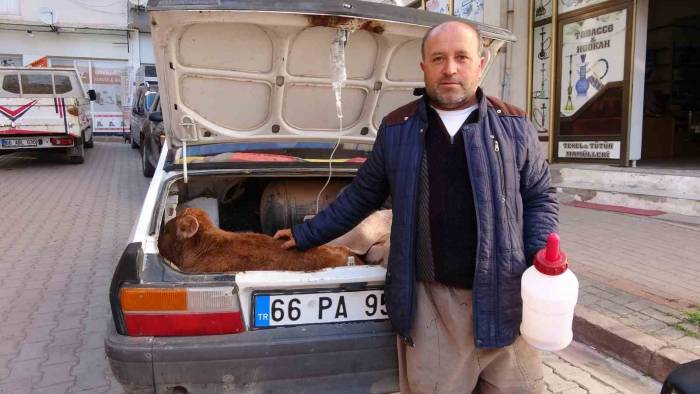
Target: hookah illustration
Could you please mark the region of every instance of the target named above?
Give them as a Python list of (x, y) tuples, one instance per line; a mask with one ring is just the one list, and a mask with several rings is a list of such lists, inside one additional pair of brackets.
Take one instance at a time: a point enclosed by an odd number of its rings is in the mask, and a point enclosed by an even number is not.
[(609, 64), (607, 60), (603, 58), (599, 58), (595, 63), (596, 67), (599, 64), (604, 64), (605, 68), (604, 72), (599, 76), (593, 68), (587, 70), (587, 72), (590, 72), (591, 74), (587, 79), (590, 85), (594, 87), (596, 90), (600, 90), (604, 85), (601, 80), (606, 76), (609, 70)]
[(586, 62), (586, 54), (581, 54), (581, 63), (579, 64), (579, 68), (578, 72), (579, 74), (579, 78), (575, 85), (576, 92), (579, 97), (587, 95), (587, 91), (589, 87), (589, 85), (586, 74), (586, 69), (588, 65)]
[(546, 51), (550, 49), (551, 47), (551, 37), (545, 37), (544, 26), (542, 26), (539, 34), (541, 37), (540, 42), (540, 46), (541, 48), (538, 54), (538, 58), (541, 60), (545, 60), (549, 57)]
[(533, 115), (533, 120), (538, 127), (542, 130), (546, 129), (545, 124), (546, 108), (546, 103), (543, 102), (540, 108), (534, 108)]
[[(598, 76), (596, 72), (590, 67), (588, 62), (586, 62), (586, 54), (580, 54), (581, 62), (579, 65), (579, 78), (575, 85), (577, 96), (581, 97), (581, 96), (585, 97), (590, 86), (593, 85), (598, 91), (604, 85), (600, 80), (606, 76), (609, 68), (608, 60), (602, 58), (597, 60), (594, 65), (596, 65), (601, 63), (605, 65), (605, 70), (601, 76)], [(587, 75), (589, 71), (593, 74), (589, 77)]]
[(569, 112), (574, 111), (574, 107), (572, 101), (572, 97), (571, 97), (573, 89), (571, 84), (572, 70), (572, 62), (573, 54), (569, 56), (569, 69), (568, 78), (567, 97), (567, 101), (563, 110)]
[(546, 71), (544, 62), (542, 62), (541, 65), (542, 66), (540, 70), (542, 75), (541, 82), (540, 90), (534, 92), (535, 94), (532, 98), (539, 99), (546, 99), (548, 98), (546, 94), (545, 87), (545, 71)]
[(539, 5), (536, 9), (535, 11), (535, 15), (536, 17), (540, 17), (545, 15), (547, 11), (546, 8), (547, 7), (551, 4), (551, 0), (540, 0)]

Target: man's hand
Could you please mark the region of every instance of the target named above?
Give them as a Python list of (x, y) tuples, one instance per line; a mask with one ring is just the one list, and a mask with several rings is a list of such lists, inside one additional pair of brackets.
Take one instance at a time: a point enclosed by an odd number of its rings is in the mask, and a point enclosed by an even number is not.
[(293, 236), (291, 229), (283, 229), (276, 232), (272, 238), (277, 239), (287, 240), (281, 246), (281, 248), (286, 249), (290, 249), (296, 247), (296, 242)]

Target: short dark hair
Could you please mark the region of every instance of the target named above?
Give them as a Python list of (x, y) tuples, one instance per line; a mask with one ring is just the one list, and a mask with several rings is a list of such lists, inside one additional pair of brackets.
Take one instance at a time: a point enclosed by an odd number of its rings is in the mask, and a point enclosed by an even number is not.
[(469, 28), (475, 32), (477, 37), (478, 43), (478, 51), (480, 56), (483, 56), (483, 43), (482, 36), (478, 28), (466, 22), (462, 21), (449, 21), (438, 24), (432, 27), (424, 34), (421, 45), (421, 59), (424, 60), (425, 58), (425, 45), (427, 40), (435, 29), (449, 23), (455, 22), (463, 25)]

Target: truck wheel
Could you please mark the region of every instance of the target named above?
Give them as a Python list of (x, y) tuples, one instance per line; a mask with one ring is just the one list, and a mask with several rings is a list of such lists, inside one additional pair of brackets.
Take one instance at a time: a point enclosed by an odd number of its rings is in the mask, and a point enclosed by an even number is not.
[(147, 147), (145, 145), (143, 141), (142, 140), (141, 149), (140, 148), (141, 153), (142, 171), (144, 176), (148, 178), (149, 178), (153, 177), (155, 170), (154, 166), (151, 164), (147, 157), (146, 151)]
[(78, 138), (80, 139), (76, 139), (74, 147), (69, 149), (68, 154), (68, 159), (71, 164), (80, 164), (84, 162), (85, 152), (85, 147), (83, 142), (83, 138)]

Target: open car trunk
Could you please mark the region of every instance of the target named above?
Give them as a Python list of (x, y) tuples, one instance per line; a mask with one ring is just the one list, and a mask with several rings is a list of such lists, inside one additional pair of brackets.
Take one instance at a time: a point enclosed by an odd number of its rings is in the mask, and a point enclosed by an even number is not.
[[(330, 173), (324, 170), (334, 143), (372, 145), (385, 114), (415, 99), (414, 91), (424, 86), (420, 66), (422, 37), (429, 27), (447, 20), (463, 20), (433, 13), (363, 1), (238, 1), (212, 2), (192, 0), (174, 2), (151, 0), (149, 6), (167, 146), (172, 151), (164, 170), (188, 172), (187, 164), (201, 175), (190, 175), (188, 184), (179, 179), (167, 185), (161, 201), (163, 208), (152, 232), (157, 233), (164, 223), (187, 204), (198, 204), (213, 215), (218, 226), (227, 231), (251, 231), (270, 235), (279, 229), (291, 227), (317, 212), (316, 197)], [(258, 298), (252, 292), (305, 292), (314, 292), (320, 311), (324, 289), (332, 289), (333, 308), (340, 307), (337, 292), (363, 291), (365, 304), (347, 308), (350, 314), (357, 312), (358, 316), (312, 321), (287, 321), (278, 324), (309, 324), (386, 318), (382, 288), (386, 271), (381, 265), (340, 267), (313, 272), (254, 271), (213, 274), (183, 273), (171, 265), (168, 269), (185, 282), (234, 279), (247, 328), (260, 328)], [(323, 157), (293, 157), (290, 163), (264, 175), (259, 170), (271, 167), (248, 165), (250, 176), (204, 175), (206, 170), (216, 173), (240, 169), (240, 153), (232, 153), (244, 144), (332, 144)], [(485, 75), (501, 46), (515, 38), (506, 29), (473, 23), (484, 39)], [(355, 173), (346, 167), (344, 172), (333, 171), (334, 180), (320, 200), (318, 210), (326, 206)], [(372, 235), (384, 239), (388, 255), (388, 230)]]
[[(391, 221), (390, 210), (381, 210), (367, 218), (369, 225), (362, 224), (330, 244), (346, 246), (364, 258), (370, 254), (373, 265), (357, 265), (350, 259), (347, 266), (312, 271), (252, 270), (241, 272), (202, 273), (182, 271), (177, 265), (161, 256), (162, 263), (175, 272), (180, 281), (204, 281), (233, 280), (237, 286), (242, 315), (247, 329), (266, 328), (272, 325), (290, 325), (365, 320), (379, 320), (387, 317), (381, 288), (386, 274), (384, 266), (388, 252), (388, 243)], [(317, 196), (319, 211), (328, 206), (352, 179), (350, 174), (335, 177), (320, 194), (327, 178), (319, 176), (304, 177), (276, 175), (192, 175), (185, 184), (183, 177), (170, 181), (162, 198), (157, 235), (163, 231), (164, 225), (183, 209), (193, 207), (203, 209), (218, 228), (233, 232), (252, 232), (273, 235), (277, 230), (292, 227), (317, 213)], [(317, 293), (325, 289), (348, 291), (344, 299), (345, 305), (338, 305), (334, 297), (329, 297), (326, 316), (317, 315), (298, 322), (285, 318), (277, 320), (259, 315), (262, 301), (258, 299), (257, 311), (252, 304), (257, 301), (253, 293), (268, 290), (294, 292), (302, 301), (305, 293)], [(371, 298), (368, 305), (351, 306), (350, 304), (364, 303), (367, 296)]]

